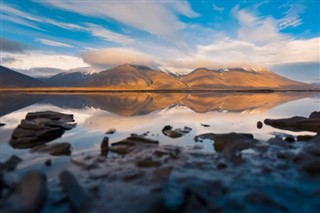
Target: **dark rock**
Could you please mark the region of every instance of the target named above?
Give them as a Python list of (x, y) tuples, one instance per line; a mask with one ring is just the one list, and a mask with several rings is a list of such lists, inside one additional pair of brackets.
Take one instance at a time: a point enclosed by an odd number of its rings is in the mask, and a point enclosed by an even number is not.
[(252, 142), (254, 142), (252, 134), (234, 133), (230, 133), (226, 134), (216, 134), (214, 138), (214, 146), (216, 151), (218, 152), (222, 152), (232, 146), (238, 147), (238, 151), (240, 151), (244, 149), (246, 149), (252, 146)]
[(44, 165), (48, 167), (52, 165), (52, 163), (51, 159), (47, 159), (44, 163)]
[(93, 169), (98, 168), (97, 163), (98, 162), (93, 161), (88, 160), (90, 159), (71, 159), (70, 162), (79, 167), (85, 170), (89, 170)]
[(112, 128), (110, 129), (106, 132), (105, 133), (105, 134), (109, 134), (110, 135), (115, 133), (116, 131), (117, 130)]
[(201, 126), (206, 127), (210, 127), (210, 125), (206, 124), (201, 124)]
[(65, 114), (57, 112), (49, 111), (45, 111), (41, 112), (37, 112), (29, 113), (26, 115), (26, 119), (29, 120), (33, 120), (39, 118), (46, 118), (52, 120), (57, 120), (65, 122), (74, 122), (73, 115), (71, 114)]
[(47, 192), (46, 185), (46, 178), (44, 175), (37, 172), (31, 172), (26, 175), (22, 180), (15, 185), (13, 191), (7, 199), (2, 203), (0, 205), (2, 212), (21, 213), (21, 212), (26, 213), (31, 213), (40, 212), (41, 209), (46, 199)]
[(136, 165), (139, 167), (147, 168), (154, 167), (158, 167), (162, 164), (158, 161), (150, 160), (140, 160), (136, 162)]
[(271, 208), (274, 208), (281, 211), (282, 212), (288, 212), (288, 209), (284, 206), (279, 203), (272, 198), (265, 194), (258, 192), (253, 192), (249, 194), (246, 197), (247, 202), (251, 203), (252, 204), (260, 204), (265, 205)]
[(37, 118), (33, 120), (21, 120), (21, 122), (19, 126), (17, 127), (25, 129), (38, 130), (46, 127), (53, 128), (60, 128), (64, 130), (69, 130), (75, 127), (75, 124), (72, 124), (64, 122), (57, 120), (52, 120), (45, 118)]
[(263, 123), (260, 121), (258, 121), (257, 124), (257, 128), (260, 129), (263, 127)]
[(214, 140), (215, 136), (215, 134), (213, 133), (207, 133), (199, 135), (198, 135), (194, 137), (194, 141), (196, 142), (200, 142), (205, 139), (207, 139)]
[(134, 150), (134, 148), (130, 146), (124, 145), (117, 145), (115, 146), (109, 147), (109, 151), (116, 153), (120, 155), (124, 155), (128, 154)]
[(135, 142), (150, 144), (158, 144), (159, 142), (159, 141), (148, 138), (141, 136), (137, 136), (139, 135), (133, 136), (133, 135), (129, 137), (128, 136), (127, 140)]
[(87, 212), (89, 204), (88, 198), (85, 191), (84, 190), (80, 185), (74, 176), (68, 171), (63, 171), (60, 175), (60, 182), (68, 197), (72, 206), (76, 212)]
[(181, 152), (181, 148), (180, 148), (176, 146), (162, 146), (160, 147), (156, 150), (155, 150), (153, 154), (158, 157), (160, 158), (164, 156), (170, 156), (170, 158), (175, 159), (177, 159), (179, 155)]
[(309, 117), (309, 118), (314, 119), (320, 119), (320, 111), (315, 111), (311, 113)]
[(242, 160), (240, 151), (247, 149), (254, 146), (255, 139), (254, 141), (253, 136), (254, 135), (248, 134), (228, 133), (230, 134), (216, 134), (215, 136), (214, 143), (214, 147), (217, 152), (219, 152), (223, 153), (224, 157), (229, 160), (231, 160), (234, 164), (238, 165), (238, 164), (242, 163)]
[(291, 143), (295, 142), (295, 138), (292, 136), (287, 136), (284, 140), (290, 143)]
[(277, 153), (277, 157), (280, 159), (294, 159), (296, 156), (296, 154), (292, 152), (286, 151), (282, 151)]
[(171, 138), (178, 138), (183, 136), (184, 135), (189, 133), (192, 129), (193, 128), (187, 127), (182, 128), (184, 129), (175, 129), (173, 130), (172, 126), (168, 125), (167, 125), (162, 129), (162, 133), (167, 136)]
[(12, 156), (7, 160), (3, 163), (0, 163), (0, 170), (8, 171), (12, 171), (16, 169), (17, 165), (22, 161), (22, 159), (14, 155)]
[(36, 146), (42, 144), (49, 142), (62, 136), (64, 132), (64, 130), (57, 128), (45, 129), (37, 131), (28, 130), (17, 128), (13, 131), (12, 138), (10, 141), (10, 145), (14, 148), (31, 148)]
[(312, 140), (314, 137), (315, 136), (307, 135), (301, 135), (297, 136), (297, 141), (306, 141), (304, 142)]
[(0, 127), (5, 126), (7, 124), (1, 123), (0, 122)]
[(116, 146), (120, 145), (133, 146), (144, 144), (149, 144), (154, 145), (159, 143), (159, 141), (147, 138), (143, 136), (137, 135), (131, 135), (131, 136), (123, 140), (116, 142), (112, 143), (111, 146)]
[(45, 112), (28, 113), (25, 120), (21, 120), (21, 122), (13, 132), (10, 141), (10, 145), (15, 148), (32, 148), (38, 145), (44, 144), (58, 138), (62, 136), (65, 130), (69, 130), (73, 128), (75, 124), (66, 123), (72, 121), (73, 121), (73, 115), (64, 114), (50, 111)]
[(30, 152), (46, 152), (52, 155), (56, 156), (67, 155), (71, 155), (71, 146), (69, 143), (65, 142), (61, 143), (56, 143), (48, 145), (40, 145), (35, 147), (30, 150)]
[(221, 169), (220, 170), (227, 168), (227, 164), (223, 162), (219, 162), (217, 165), (217, 169)]
[(166, 180), (168, 179), (172, 171), (172, 168), (170, 167), (162, 167), (158, 169), (157, 169), (153, 172), (153, 176), (154, 175), (157, 177), (159, 177)]
[(298, 131), (303, 131), (320, 132), (320, 118), (308, 118), (296, 116), (295, 117), (283, 119), (268, 119), (264, 120), (264, 124), (269, 125), (275, 128), (300, 132)]
[(100, 145), (100, 147), (101, 155), (106, 156), (108, 154), (109, 146), (109, 139), (108, 137), (104, 137)]
[(300, 163), (299, 168), (307, 174), (311, 176), (319, 176), (320, 174), (320, 159), (318, 158), (310, 158), (306, 159)]

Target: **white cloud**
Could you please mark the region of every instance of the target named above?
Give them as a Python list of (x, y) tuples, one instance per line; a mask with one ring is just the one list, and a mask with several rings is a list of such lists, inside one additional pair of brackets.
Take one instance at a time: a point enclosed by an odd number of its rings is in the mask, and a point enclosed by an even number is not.
[(40, 3), (45, 4), (84, 15), (96, 17), (104, 17), (111, 18), (117, 21), (144, 31), (148, 32), (152, 34), (164, 36), (165, 35), (171, 35), (185, 27), (185, 24), (180, 21), (177, 16), (177, 13), (191, 18), (199, 15), (193, 11), (188, 2), (184, 1), (180, 2), (162, 1), (126, 1), (125, 4), (120, 1), (110, 1), (106, 2), (102, 1), (82, 1), (76, 5), (74, 1), (70, 0), (57, 0), (53, 1), (47, 0), (37, 2)]
[(152, 58), (149, 56), (141, 52), (135, 50), (124, 48), (109, 48), (107, 49), (103, 49), (95, 51), (89, 51), (82, 54), (83, 61), (89, 64), (97, 66), (108, 66), (119, 65), (128, 63), (129, 64), (138, 64), (142, 65), (151, 66), (155, 64)]
[(124, 35), (110, 31), (110, 30), (103, 28), (97, 25), (91, 24), (87, 24), (88, 26), (88, 31), (90, 31), (93, 36), (101, 38), (105, 40), (121, 44), (128, 44), (133, 42), (134, 40)]
[(240, 26), (237, 32), (238, 34), (238, 39), (251, 42), (259, 42), (266, 43), (283, 41), (284, 40), (288, 37), (284, 35), (279, 33), (279, 31), (277, 27), (277, 22), (274, 18), (270, 17), (259, 17), (251, 13), (246, 10), (235, 10), (235, 15), (239, 22)]
[(223, 12), (225, 8), (224, 7), (220, 7), (218, 6), (214, 3), (211, 5), (213, 6), (213, 10), (219, 12)]
[(3, 63), (3, 67), (4, 66), (15, 69), (30, 69), (40, 67), (44, 67), (62, 69), (66, 70), (80, 67), (84, 67), (89, 66), (88, 64), (84, 63), (82, 59), (78, 57), (74, 56), (50, 53), (46, 52), (36, 51), (32, 51), (34, 52), (30, 52), (27, 54), (16, 54), (12, 53), (4, 54), (0, 55), (3, 57), (11, 57), (15, 59), (14, 61)]
[(39, 38), (36, 40), (43, 44), (56, 47), (66, 47), (73, 48), (74, 46), (64, 43), (56, 41), (45, 39), (41, 38)]
[(279, 64), (297, 62), (309, 62), (320, 61), (320, 37), (308, 39), (296, 39), (288, 35), (285, 35), (279, 32), (278, 23), (273, 17), (260, 17), (246, 10), (240, 10), (239, 7), (235, 7), (232, 12), (238, 20), (240, 25), (237, 30), (237, 38), (231, 38), (227, 36), (214, 38), (209, 44), (197, 45), (195, 51), (186, 55), (181, 53), (179, 57), (163, 59), (163, 68), (184, 72), (199, 67), (204, 67), (213, 68), (233, 66), (261, 66), (259, 67), (271, 66), (275, 64)]
[(295, 3), (294, 4), (286, 5), (282, 5), (282, 7), (288, 7), (288, 9), (285, 13), (285, 17), (284, 17), (278, 21), (278, 25), (281, 30), (287, 28), (293, 28), (303, 24), (303, 21), (300, 15), (300, 14), (304, 13), (305, 9), (305, 7), (303, 4)]

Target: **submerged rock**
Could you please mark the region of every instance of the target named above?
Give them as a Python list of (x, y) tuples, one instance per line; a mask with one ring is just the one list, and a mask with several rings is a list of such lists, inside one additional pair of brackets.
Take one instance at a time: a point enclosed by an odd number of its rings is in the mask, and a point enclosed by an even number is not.
[(182, 129), (173, 129), (173, 127), (169, 125), (167, 125), (162, 129), (162, 133), (167, 136), (171, 138), (178, 138), (183, 136), (184, 135), (189, 133), (189, 132), (193, 129), (189, 127), (185, 127)]
[(194, 141), (197, 142), (203, 142), (201, 141), (205, 139), (214, 140), (215, 136), (215, 134), (213, 133), (203, 133), (205, 134), (198, 135), (194, 137)]
[(56, 143), (48, 145), (40, 145), (35, 147), (30, 150), (30, 152), (46, 152), (50, 154), (55, 156), (66, 155), (71, 155), (71, 146), (69, 143), (65, 142), (63, 143)]
[(1, 212), (22, 213), (20, 212), (28, 213), (32, 213), (39, 212), (43, 205), (46, 199), (47, 192), (46, 185), (46, 178), (43, 174), (36, 172), (29, 172), (26, 176), (22, 178), (22, 180), (15, 185), (12, 192), (7, 199), (0, 203)]
[(252, 134), (238, 133), (231, 133), (227, 134), (216, 134), (214, 140), (214, 147), (217, 152), (219, 152), (223, 153), (226, 158), (237, 164), (241, 162), (242, 160), (241, 156), (240, 151), (247, 149), (254, 146), (255, 141)]
[(32, 148), (36, 146), (44, 144), (58, 138), (62, 136), (66, 130), (72, 129), (76, 125), (68, 122), (73, 122), (73, 115), (49, 111), (41, 112), (29, 113), (27, 114), (25, 119), (21, 120), (21, 122), (13, 132), (10, 141), (10, 145), (15, 148)]
[(1, 170), (8, 171), (13, 171), (22, 160), (22, 159), (14, 155), (9, 158), (9, 159), (2, 163), (0, 163), (0, 172)]
[(84, 190), (73, 175), (69, 172), (67, 171), (63, 171), (60, 175), (60, 180), (61, 184), (67, 195), (70, 201), (71, 205), (77, 213), (78, 212), (87, 212), (87, 210), (89, 206), (89, 201), (85, 191)]

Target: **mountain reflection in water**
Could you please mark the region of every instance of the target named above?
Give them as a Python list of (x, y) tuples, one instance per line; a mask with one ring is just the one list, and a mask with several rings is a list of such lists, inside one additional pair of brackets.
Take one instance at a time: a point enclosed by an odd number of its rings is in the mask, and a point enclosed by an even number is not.
[(287, 102), (304, 98), (318, 95), (314, 93), (298, 92), (268, 93), (223, 93), (216, 92), (212, 93), (127, 93), (80, 94), (9, 94), (1, 94), (1, 103), (0, 117), (7, 114), (36, 103), (54, 105), (61, 108), (77, 109), (94, 108), (109, 112), (126, 117), (141, 115), (145, 115), (155, 111), (159, 111), (167, 108), (180, 107), (186, 107), (197, 113), (204, 113), (212, 111), (227, 112), (232, 112), (255, 111), (264, 112)]

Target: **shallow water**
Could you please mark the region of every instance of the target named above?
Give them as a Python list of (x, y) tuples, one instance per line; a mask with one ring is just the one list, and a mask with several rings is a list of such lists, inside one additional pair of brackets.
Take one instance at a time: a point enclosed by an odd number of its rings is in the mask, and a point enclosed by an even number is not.
[[(111, 143), (125, 138), (132, 133), (148, 133), (148, 137), (159, 140), (161, 145), (170, 144), (181, 146), (202, 146), (205, 152), (214, 152), (212, 141), (206, 140), (200, 143), (194, 142), (194, 136), (207, 132), (220, 133), (237, 132), (252, 133), (256, 139), (266, 140), (277, 134), (286, 134), (297, 135), (297, 133), (275, 129), (269, 126), (264, 125), (262, 129), (257, 129), (256, 125), (257, 121), (262, 121), (267, 118), (282, 118), (294, 116), (307, 116), (313, 111), (320, 111), (320, 93), (295, 92), (285, 92), (281, 93), (168, 93), (115, 93), (93, 94), (1, 94), (1, 101), (0, 122), (7, 125), (0, 128), (0, 137), (1, 149), (0, 162), (14, 154), (24, 159), (19, 168), (37, 167), (37, 162), (42, 162), (49, 157), (45, 154), (31, 154), (28, 150), (14, 149), (7, 143), (10, 139), (12, 132), (28, 112), (51, 110), (64, 113), (73, 114), (77, 127), (65, 132), (63, 136), (54, 142), (71, 142), (73, 157), (82, 153), (100, 153), (100, 143), (106, 131), (112, 128), (116, 128), (116, 133), (108, 136)], [(192, 131), (180, 138), (172, 139), (162, 134), (161, 130), (166, 125), (170, 125), (176, 128), (191, 127)], [(69, 166), (66, 162), (67, 157), (56, 157), (57, 161), (52, 169), (61, 166)], [(314, 135), (308, 132), (298, 133)], [(206, 127), (201, 124), (210, 125)]]

